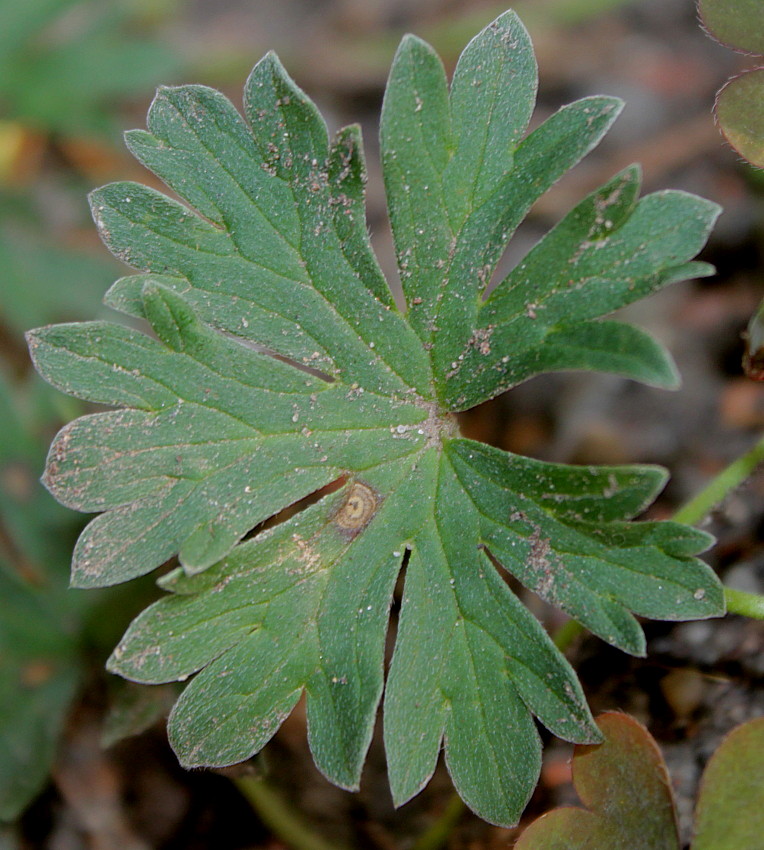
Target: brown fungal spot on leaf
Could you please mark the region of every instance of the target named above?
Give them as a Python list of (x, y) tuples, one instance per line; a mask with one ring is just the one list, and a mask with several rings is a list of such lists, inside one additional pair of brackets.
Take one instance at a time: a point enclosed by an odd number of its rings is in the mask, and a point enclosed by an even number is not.
[(537, 581), (535, 591), (545, 599), (550, 599), (554, 591), (555, 574), (554, 570), (553, 555), (550, 539), (542, 536), (541, 528), (533, 523), (533, 531), (529, 538), (528, 566), (532, 569)]
[(376, 513), (381, 502), (379, 494), (368, 485), (360, 481), (354, 481), (351, 486), (346, 499), (339, 507), (333, 519), (334, 525), (346, 536), (350, 538), (355, 537), (369, 522)]

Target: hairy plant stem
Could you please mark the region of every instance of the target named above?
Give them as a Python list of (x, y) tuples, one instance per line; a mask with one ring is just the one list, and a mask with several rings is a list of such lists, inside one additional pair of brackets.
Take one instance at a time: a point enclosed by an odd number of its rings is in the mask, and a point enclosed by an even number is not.
[(231, 779), (240, 792), (248, 801), (260, 820), (267, 826), (276, 837), (294, 850), (347, 850), (344, 846), (334, 841), (330, 842), (317, 835), (302, 819), (299, 813), (294, 809), (263, 779), (249, 776), (244, 776)]
[(764, 436), (750, 450), (732, 462), (712, 479), (700, 492), (676, 512), (672, 518), (676, 521), (690, 525), (698, 524), (721, 502), (737, 487), (745, 481), (764, 460)]
[(764, 596), (739, 590), (733, 588), (725, 587), (724, 591), (728, 614), (729, 613), (739, 614), (754, 619), (764, 620)]

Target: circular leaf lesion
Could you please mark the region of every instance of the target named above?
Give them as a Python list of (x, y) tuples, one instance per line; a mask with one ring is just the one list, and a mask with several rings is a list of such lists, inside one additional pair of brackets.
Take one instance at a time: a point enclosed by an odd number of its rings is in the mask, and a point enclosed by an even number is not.
[(377, 512), (383, 499), (378, 492), (369, 485), (357, 479), (351, 484), (345, 500), (340, 504), (333, 518), (334, 525), (346, 536), (350, 538), (354, 537), (364, 529)]

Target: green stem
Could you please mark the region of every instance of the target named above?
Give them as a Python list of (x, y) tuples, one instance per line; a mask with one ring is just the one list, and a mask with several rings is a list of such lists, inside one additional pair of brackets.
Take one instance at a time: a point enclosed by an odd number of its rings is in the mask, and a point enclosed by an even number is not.
[(764, 596), (734, 589), (725, 586), (724, 590), (725, 598), (728, 613), (738, 614), (755, 619), (764, 620)]
[(312, 831), (295, 810), (263, 780), (245, 775), (232, 780), (240, 792), (248, 801), (260, 819), (278, 839), (294, 850), (344, 850), (343, 846), (334, 841), (330, 843)]
[(689, 525), (695, 525), (703, 519), (737, 487), (751, 475), (758, 465), (764, 462), (764, 437), (762, 437), (750, 450), (732, 462), (711, 480), (708, 485), (674, 514), (673, 520)]
[(411, 850), (436, 850), (445, 844), (454, 828), (464, 812), (466, 807), (458, 794), (453, 794), (449, 800), (443, 812), (433, 824), (423, 833), (419, 837), (411, 847)]

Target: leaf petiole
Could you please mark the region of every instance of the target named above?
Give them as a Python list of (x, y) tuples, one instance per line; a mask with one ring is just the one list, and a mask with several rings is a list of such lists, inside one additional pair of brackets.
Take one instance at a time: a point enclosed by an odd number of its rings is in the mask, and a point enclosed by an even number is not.
[(737, 487), (745, 481), (764, 460), (764, 437), (761, 437), (757, 443), (748, 451), (733, 461), (712, 479), (706, 487), (676, 512), (672, 518), (674, 521), (690, 525), (697, 525), (720, 503)]
[(344, 846), (334, 841), (328, 842), (314, 832), (302, 820), (299, 814), (263, 779), (250, 776), (240, 776), (232, 780), (240, 792), (249, 803), (259, 818), (281, 841), (294, 850), (347, 850)]
[(436, 850), (444, 845), (447, 841), (456, 825), (466, 810), (466, 806), (457, 793), (453, 793), (442, 812), (426, 831), (422, 833), (412, 846), (410, 850)]
[(764, 596), (735, 589), (729, 587), (725, 587), (724, 592), (727, 609), (727, 613), (737, 614), (755, 619), (764, 620)]

